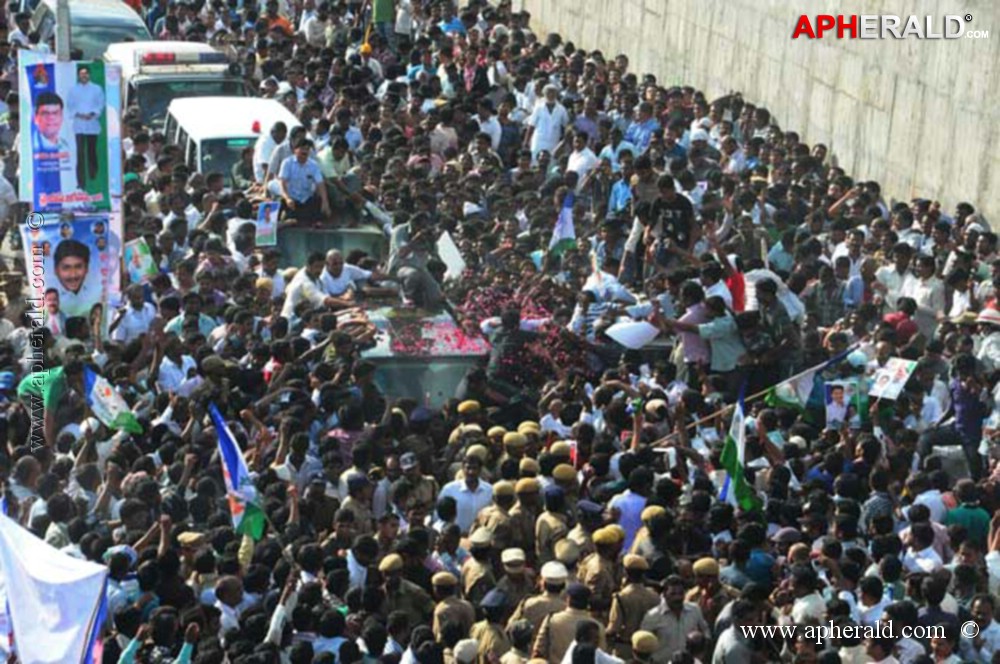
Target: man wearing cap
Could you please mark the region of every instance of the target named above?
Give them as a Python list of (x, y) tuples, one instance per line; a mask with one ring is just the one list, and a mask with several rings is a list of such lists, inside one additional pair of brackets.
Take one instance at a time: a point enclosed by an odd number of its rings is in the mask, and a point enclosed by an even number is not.
[(379, 572), (383, 575), (385, 598), (380, 614), (387, 615), (394, 611), (400, 611), (406, 614), (411, 625), (426, 624), (434, 613), (434, 602), (424, 589), (403, 577), (403, 570), (404, 562), (401, 555), (394, 553), (383, 558), (379, 565)]
[(562, 488), (549, 486), (545, 491), (544, 499), (545, 511), (537, 518), (535, 530), (536, 555), (538, 564), (544, 564), (554, 559), (555, 555), (554, 549), (556, 542), (564, 538), (569, 530), (567, 523), (568, 519), (565, 513), (565, 503)]
[(476, 639), (479, 645), (479, 663), (484, 664), (496, 661), (511, 649), (511, 644), (505, 632), (502, 621), (508, 599), (500, 589), (493, 589), (487, 593), (480, 605), (485, 619), (472, 626), (470, 637)]
[(569, 532), (567, 537), (578, 545), (582, 556), (586, 557), (595, 552), (596, 548), (593, 541), (593, 535), (603, 524), (603, 506), (590, 500), (582, 500), (577, 505), (577, 513), (578, 523)]
[[(592, 619), (588, 610), (592, 593), (584, 584), (572, 583), (567, 589), (566, 609), (550, 615), (543, 621), (534, 642), (532, 652), (533, 657), (541, 657), (550, 662), (561, 662), (576, 636), (576, 627), (579, 622)], [(598, 647), (606, 649), (606, 640), (603, 626), (599, 625)]]
[(434, 596), (437, 601), (433, 614), (433, 632), (436, 639), (441, 642), (442, 636), (442, 626), (448, 623), (454, 623), (462, 626), (462, 633), (467, 634), (475, 622), (475, 609), (471, 603), (457, 596), (458, 586), (458, 579), (452, 574), (448, 572), (438, 572), (432, 578)]
[(609, 528), (602, 528), (594, 532), (593, 541), (596, 551), (583, 559), (579, 567), (578, 574), (579, 581), (588, 587), (591, 591), (591, 608), (597, 617), (606, 618), (611, 602), (612, 596), (619, 586), (617, 568), (617, 556), (621, 542), (614, 531)]
[(476, 605), (496, 583), (491, 562), (492, 544), (492, 535), (487, 528), (478, 528), (470, 535), (470, 557), (462, 564), (462, 585), (465, 598)]
[(404, 476), (392, 484), (394, 489), (405, 479), (409, 486), (409, 499), (421, 507), (428, 513), (432, 510), (436, 502), (439, 488), (436, 479), (432, 476), (422, 474), (418, 456), (412, 452), (407, 452), (400, 457), (400, 467)]
[(504, 456), (503, 439), (507, 432), (505, 428), (500, 426), (492, 426), (487, 430), (486, 434), (489, 451), (492, 458), (503, 460)]
[(492, 533), (494, 547), (503, 550), (512, 542), (509, 510), (513, 507), (515, 500), (514, 485), (507, 481), (501, 481), (493, 484), (493, 504), (481, 510), (474, 521), (473, 528), (485, 528)]
[(442, 488), (439, 498), (451, 497), (455, 500), (457, 507), (456, 523), (461, 527), (463, 533), (469, 532), (480, 510), (488, 506), (492, 501), (492, 486), (479, 479), (482, 468), (482, 460), (475, 455), (467, 454), (463, 464), (464, 479), (455, 480), (447, 484)]
[(461, 422), (465, 424), (472, 423), (479, 423), (481, 408), (479, 401), (467, 400), (460, 403), (457, 407), (457, 413)]
[(507, 432), (502, 436), (504, 454), (501, 457), (501, 464), (508, 459), (513, 459), (519, 461), (524, 457), (525, 449), (528, 443), (526, 436), (515, 431), (516, 432)]
[(644, 664), (653, 662), (653, 656), (659, 648), (659, 641), (655, 635), (647, 631), (637, 631), (632, 634), (630, 641), (631, 659), (629, 660), (630, 664)]
[(624, 659), (628, 659), (632, 655), (634, 642), (629, 639), (639, 628), (645, 615), (659, 604), (660, 598), (657, 593), (645, 585), (645, 576), (649, 568), (647, 561), (641, 556), (629, 554), (624, 557), (624, 564), (626, 579), (624, 588), (613, 594), (607, 632), (614, 654)]
[[(475, 664), (478, 659), (479, 646), (475, 639), (464, 639), (455, 644), (451, 652), (451, 660), (456, 664)], [(446, 647), (444, 654), (444, 661), (449, 663), (449, 653)]]
[(685, 585), (680, 576), (672, 575), (664, 581), (662, 600), (657, 607), (649, 611), (643, 619), (640, 628), (653, 634), (659, 639), (659, 647), (652, 660), (659, 662), (666, 662), (686, 648), (688, 634), (695, 631), (702, 633), (706, 638), (710, 637), (710, 630), (698, 606), (684, 601)]
[(526, 620), (532, 625), (533, 631), (538, 629), (546, 617), (559, 611), (566, 605), (562, 594), (567, 582), (568, 574), (565, 566), (561, 563), (553, 561), (542, 566), (540, 573), (542, 578), (543, 592), (538, 595), (529, 596), (518, 605), (508, 623), (508, 628), (519, 620)]
[(532, 594), (535, 590), (534, 573), (529, 571), (525, 566), (526, 558), (524, 550), (519, 548), (508, 548), (501, 553), (501, 561), (504, 571), (504, 575), (497, 584), (497, 589), (503, 591), (507, 599), (508, 606), (517, 606), (524, 599)]
[(690, 590), (685, 597), (685, 601), (698, 605), (707, 623), (714, 624), (717, 617), (722, 608), (734, 598), (719, 581), (720, 566), (715, 559), (706, 557), (696, 561), (693, 566), (693, 571), (698, 585)]
[(536, 478), (522, 477), (515, 485), (516, 503), (510, 510), (510, 518), (509, 525), (511, 532), (512, 541), (520, 543), (529, 561), (534, 565), (536, 558), (535, 535), (535, 527), (538, 515), (540, 485)]
[(564, 538), (557, 541), (554, 548), (555, 560), (561, 563), (566, 567), (568, 576), (568, 584), (577, 581), (577, 576), (578, 572), (577, 565), (580, 559), (580, 554), (579, 547), (571, 540)]

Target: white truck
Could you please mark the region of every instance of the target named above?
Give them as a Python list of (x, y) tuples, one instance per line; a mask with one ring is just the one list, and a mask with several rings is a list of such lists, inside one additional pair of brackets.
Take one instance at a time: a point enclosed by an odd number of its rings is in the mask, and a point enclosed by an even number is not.
[(143, 125), (154, 128), (162, 127), (169, 104), (175, 99), (193, 97), (246, 97), (247, 91), (240, 64), (231, 62), (229, 55), (203, 43), (158, 41), (140, 41), (111, 44), (104, 54), (104, 62), (120, 64), (122, 70), (122, 92), (123, 108), (138, 106)]

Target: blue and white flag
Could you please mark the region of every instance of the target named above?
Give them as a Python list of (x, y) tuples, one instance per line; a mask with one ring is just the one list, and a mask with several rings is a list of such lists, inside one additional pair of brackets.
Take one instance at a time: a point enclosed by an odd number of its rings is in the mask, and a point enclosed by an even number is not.
[(217, 435), (223, 475), (234, 528), (238, 533), (248, 535), (255, 540), (259, 540), (262, 536), (266, 520), (265, 514), (259, 503), (256, 491), (245, 460), (235, 438), (214, 403), (210, 403), (208, 410)]
[(35, 664), (90, 664), (93, 657), (93, 646), (105, 614), (107, 567), (90, 562), (78, 560), (50, 546), (6, 516), (0, 516), (0, 577), (7, 592), (8, 619), (14, 638), (14, 647), (21, 662)]
[(565, 197), (551, 237), (548, 249), (550, 253), (559, 256), (565, 251), (574, 247), (576, 243), (575, 229), (573, 215), (573, 209), (575, 198), (573, 192), (568, 192)]

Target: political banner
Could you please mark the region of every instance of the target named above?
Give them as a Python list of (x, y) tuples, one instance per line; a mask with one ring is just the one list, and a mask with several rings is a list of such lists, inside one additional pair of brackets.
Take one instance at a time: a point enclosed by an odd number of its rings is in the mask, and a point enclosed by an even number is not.
[(57, 62), (51, 54), (38, 54), (27, 50), (19, 54), (19, 102), (23, 128), (20, 135), (20, 200), (31, 203), (36, 212), (72, 211), (80, 213), (112, 210), (113, 198), (121, 195), (120, 84), (121, 68), (97, 61)]
[(879, 399), (896, 400), (916, 367), (918, 361), (901, 358), (890, 358), (884, 367), (878, 369), (873, 378), (872, 386), (868, 395)]
[(149, 247), (144, 238), (139, 238), (126, 243), (124, 249), (125, 266), (129, 279), (129, 283), (136, 284), (146, 283), (159, 273)]
[(258, 210), (258, 216), (256, 224), (256, 247), (271, 247), (277, 245), (278, 217), (280, 211), (281, 203), (274, 201), (267, 201), (260, 204)]
[(30, 309), (39, 312), (45, 326), (49, 327), (54, 334), (76, 336), (76, 330), (90, 330), (95, 316), (105, 325), (107, 304), (117, 302), (120, 297), (120, 265), (122, 250), (119, 225), (112, 222), (108, 214), (46, 224), (35, 227), (25, 224), (21, 228), (30, 292), (28, 302)]

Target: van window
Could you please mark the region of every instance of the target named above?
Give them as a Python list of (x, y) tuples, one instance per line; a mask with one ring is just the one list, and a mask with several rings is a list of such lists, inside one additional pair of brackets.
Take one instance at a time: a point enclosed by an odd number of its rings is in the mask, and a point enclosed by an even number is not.
[(193, 141), (187, 141), (187, 158), (186, 162), (189, 168), (193, 171), (198, 171), (197, 144)]
[(176, 143), (176, 137), (177, 125), (176, 121), (172, 115), (168, 115), (165, 123), (164, 132), (167, 142), (172, 143)]
[(202, 147), (201, 166), (198, 170), (203, 173), (216, 171), (223, 174), (227, 186), (232, 185), (232, 169), (239, 161), (244, 148), (253, 147), (255, 143), (255, 138), (241, 138), (217, 139), (202, 141)]

